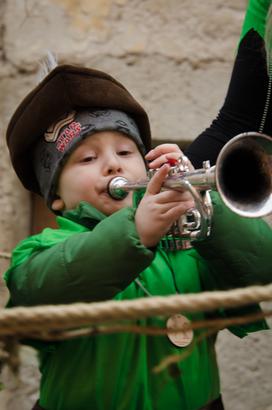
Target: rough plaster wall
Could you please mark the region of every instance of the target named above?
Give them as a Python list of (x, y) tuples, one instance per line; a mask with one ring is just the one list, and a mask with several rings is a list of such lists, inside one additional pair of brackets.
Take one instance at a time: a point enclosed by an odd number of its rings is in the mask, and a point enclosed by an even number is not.
[[(193, 0), (0, 0), (0, 131), (3, 136), (8, 119), (19, 101), (34, 86), (38, 60), (46, 49), (51, 49), (58, 54), (60, 63), (69, 62), (83, 64), (107, 71), (121, 81), (143, 103), (150, 115), (153, 135), (156, 139), (178, 139), (191, 140), (211, 122), (222, 103), (231, 70), (231, 66), (245, 8), (246, 0), (206, 0), (202, 2)], [(255, 334), (241, 341), (224, 331), (219, 337), (217, 346), (221, 371), (223, 395), (227, 410), (271, 410), (272, 394), (270, 390), (272, 375), (272, 336), (270, 332)], [(28, 234), (29, 204), (28, 195), (20, 186), (10, 166), (3, 137), (0, 141), (0, 202), (1, 206), (0, 223), (1, 250), (9, 251), (17, 241)], [(36, 397), (37, 373), (33, 352), (25, 348), (22, 352), (22, 360), (25, 364), (19, 381), (8, 375), (7, 368), (3, 375), (6, 388), (0, 395), (0, 409), (27, 410)], [(6, 263), (1, 260), (1, 271), (5, 269)]]

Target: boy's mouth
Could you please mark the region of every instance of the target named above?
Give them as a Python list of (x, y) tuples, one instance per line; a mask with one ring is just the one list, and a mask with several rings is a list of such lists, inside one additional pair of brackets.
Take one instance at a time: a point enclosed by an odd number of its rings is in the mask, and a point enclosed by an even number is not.
[(110, 195), (108, 187), (108, 183), (107, 185), (100, 189), (98, 189), (98, 192), (100, 196), (112, 199), (113, 200), (115, 199)]
[(121, 201), (127, 197), (127, 195), (123, 198), (115, 198), (109, 193), (108, 189), (101, 191), (100, 196), (105, 199), (110, 200), (114, 202), (123, 202)]

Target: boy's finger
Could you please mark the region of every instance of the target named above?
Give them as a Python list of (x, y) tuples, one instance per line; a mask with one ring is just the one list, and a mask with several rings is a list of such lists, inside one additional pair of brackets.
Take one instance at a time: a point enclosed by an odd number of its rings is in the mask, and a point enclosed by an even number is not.
[(191, 200), (193, 201), (193, 198), (189, 192), (190, 191), (183, 190), (185, 191), (167, 190), (160, 192), (157, 196), (156, 202), (159, 204), (161, 204), (171, 202), (181, 202)]
[(168, 151), (168, 153), (160, 155), (160, 156), (155, 158), (148, 164), (150, 168), (159, 168), (162, 164), (166, 163), (170, 163), (170, 165), (173, 165), (169, 162), (171, 162), (171, 160), (175, 160), (177, 161), (181, 156), (181, 152), (173, 152), (169, 153)]
[(154, 175), (151, 179), (147, 186), (146, 192), (149, 194), (154, 195), (158, 194), (161, 190), (161, 188), (165, 179), (168, 174), (170, 167), (168, 164), (164, 164)]
[(171, 152), (175, 152), (182, 153), (182, 152), (178, 146), (177, 144), (172, 144), (166, 143), (168, 144), (163, 144), (159, 145), (147, 153), (145, 157), (147, 160), (151, 160), (161, 155)]
[(169, 222), (169, 221), (173, 223), (175, 221), (182, 215), (184, 215), (188, 210), (192, 209), (192, 207), (190, 203), (183, 203), (172, 207), (166, 210), (164, 214), (164, 218)]
[(165, 203), (161, 204), (159, 208), (157, 208), (157, 214), (161, 216), (159, 217), (163, 217), (167, 218), (172, 216), (173, 215), (177, 218), (188, 210), (194, 208), (194, 202), (190, 201), (186, 201), (180, 202), (175, 201), (173, 202)]

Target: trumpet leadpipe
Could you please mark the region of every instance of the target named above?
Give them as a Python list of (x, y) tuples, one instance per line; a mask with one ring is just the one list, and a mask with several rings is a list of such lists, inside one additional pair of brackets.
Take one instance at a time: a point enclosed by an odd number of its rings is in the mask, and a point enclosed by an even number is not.
[[(196, 170), (191, 172), (185, 172), (181, 174), (177, 174), (168, 176), (165, 180), (162, 186), (162, 190), (183, 190), (187, 188), (187, 183), (189, 183), (193, 186), (200, 190), (205, 190), (212, 189), (215, 185), (215, 167), (206, 168)], [(127, 196), (130, 191), (142, 190), (146, 188), (151, 178), (149, 178), (135, 182), (128, 181), (126, 178), (119, 176), (121, 177), (116, 177), (111, 180), (108, 186), (108, 191), (111, 197), (118, 200), (121, 200)]]

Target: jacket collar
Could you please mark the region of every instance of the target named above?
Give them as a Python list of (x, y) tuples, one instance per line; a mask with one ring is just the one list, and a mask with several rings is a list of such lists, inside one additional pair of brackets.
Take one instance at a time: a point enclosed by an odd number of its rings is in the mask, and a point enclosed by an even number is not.
[(83, 201), (73, 210), (64, 211), (62, 215), (65, 218), (82, 225), (90, 229), (92, 229), (101, 221), (106, 218), (106, 215), (99, 211), (94, 207), (88, 203)]

